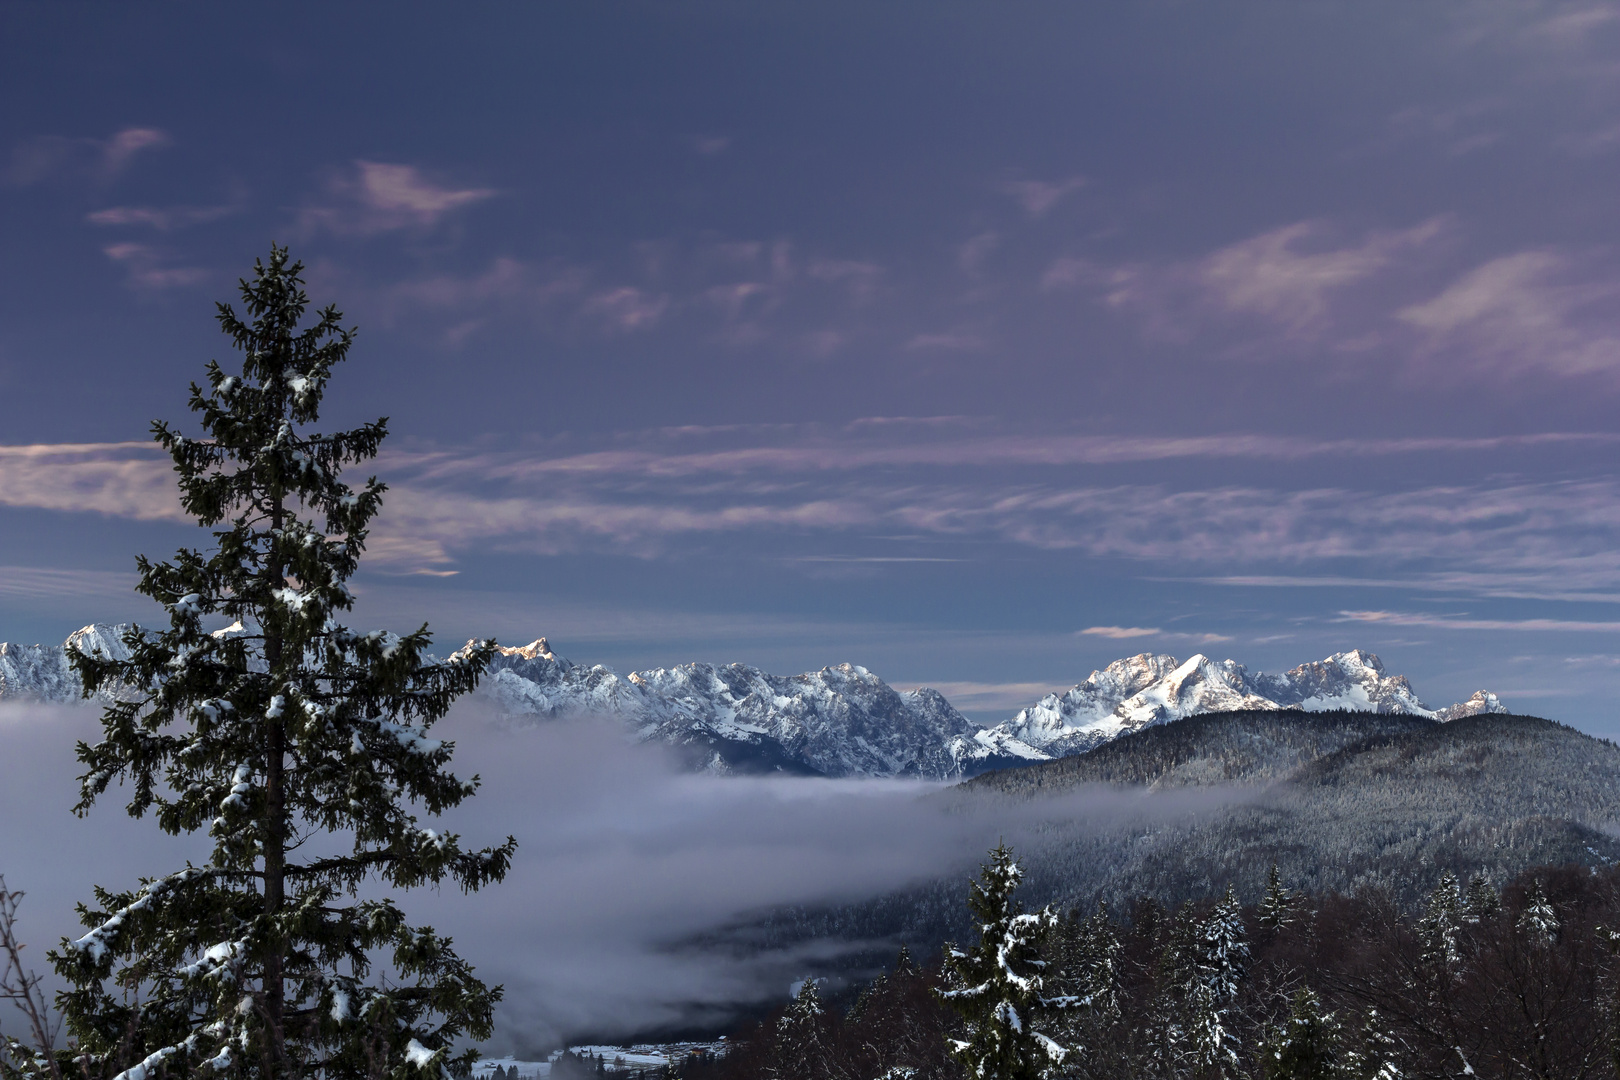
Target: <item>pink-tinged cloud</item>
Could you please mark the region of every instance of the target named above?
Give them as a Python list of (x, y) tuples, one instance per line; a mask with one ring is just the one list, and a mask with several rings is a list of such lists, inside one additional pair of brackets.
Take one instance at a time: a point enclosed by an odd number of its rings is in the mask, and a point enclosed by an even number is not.
[(1080, 630), (1081, 634), (1101, 637), (1113, 640), (1123, 640), (1160, 635), (1163, 631), (1158, 628), (1108, 626), (1094, 626)]
[(470, 277), (456, 277), (441, 275), (399, 283), (388, 290), (390, 305), (424, 306), (450, 310), (473, 308), (509, 301), (518, 301), (531, 305), (544, 305), (582, 291), (587, 277), (582, 270), (564, 266), (535, 267), (505, 256), (494, 260), (483, 273)]
[(1076, 175), (1058, 182), (1047, 182), (1031, 180), (1008, 180), (999, 185), (999, 190), (1015, 199), (1031, 218), (1041, 218), (1068, 195), (1084, 187), (1087, 182), (1085, 177)]
[[(1295, 437), (1239, 434), (1188, 437), (982, 434), (960, 418), (946, 417), (921, 422), (915, 418), (869, 418), (832, 432), (811, 428), (769, 432), (784, 437), (781, 443), (685, 453), (646, 449), (613, 450), (549, 457), (514, 454), (426, 453), (399, 458), (401, 464), (442, 479), (478, 476), (515, 480), (565, 474), (667, 478), (757, 472), (835, 472), (899, 466), (935, 468), (1090, 465), (1215, 458), (1291, 461), (1312, 458), (1371, 458), (1408, 455), (1473, 454), (1539, 447), (1589, 447), (1595, 450), (1620, 445), (1620, 433), (1548, 433), (1517, 436), (1445, 437), (1349, 440), (1313, 440)], [(706, 429), (689, 433), (695, 436), (721, 434)]]
[(1537, 371), (1576, 376), (1620, 368), (1620, 320), (1613, 311), (1620, 296), (1620, 278), (1587, 276), (1573, 258), (1550, 250), (1521, 252), (1492, 260), (1463, 275), (1433, 299), (1401, 309), (1397, 317), (1422, 335), (1431, 354), (1459, 355), (1470, 368), (1515, 375)]
[(857, 303), (864, 303), (874, 297), (884, 273), (884, 268), (874, 263), (856, 260), (812, 259), (804, 270), (810, 278), (821, 281), (842, 284)]
[(1330, 298), (1335, 291), (1368, 278), (1389, 266), (1401, 253), (1431, 241), (1441, 232), (1441, 222), (1434, 219), (1406, 231), (1374, 233), (1355, 246), (1323, 248), (1319, 241), (1325, 229), (1317, 222), (1300, 222), (1214, 252), (1197, 268), (1197, 278), (1210, 295), (1227, 311), (1261, 316), (1295, 334), (1320, 329), (1328, 316)]
[(752, 308), (770, 305), (772, 299), (776, 294), (772, 287), (762, 282), (740, 282), (714, 286), (705, 290), (704, 297), (711, 305), (720, 309), (729, 321), (741, 320)]
[[(406, 572), (448, 572), (459, 551), (508, 550), (548, 554), (601, 550), (651, 558), (738, 536), (763, 553), (786, 537), (901, 535), (1002, 544), (1142, 563), (1144, 573), (1286, 575), (1379, 584), (1397, 576), (1474, 594), (1571, 595), (1620, 591), (1620, 483), (1609, 480), (1433, 486), (1392, 493), (1342, 488), (1277, 489), (1236, 486), (1187, 491), (1156, 484), (1070, 485), (1035, 472), (1012, 484), (1004, 474), (965, 468), (874, 477), (849, 461), (831, 457), (815, 473), (781, 476), (770, 462), (745, 470), (735, 458), (696, 472), (692, 460), (668, 471), (614, 454), (574, 456), (565, 466), (524, 456), (441, 451), (436, 453), (388, 453), (377, 468), (393, 485), (373, 535), (371, 564)], [(0, 504), (182, 521), (166, 461), (142, 444), (0, 447)], [(859, 557), (942, 557), (942, 552), (860, 551)]]
[(146, 150), (168, 146), (171, 142), (170, 136), (161, 130), (153, 128), (132, 127), (120, 131), (107, 142), (104, 152), (105, 167), (108, 173), (115, 175), (123, 170), (135, 156)]
[(1299, 222), (1246, 239), (1196, 259), (1178, 262), (1107, 265), (1088, 259), (1064, 257), (1050, 263), (1040, 282), (1045, 293), (1078, 290), (1095, 294), (1107, 307), (1139, 319), (1152, 336), (1186, 342), (1202, 327), (1239, 319), (1254, 320), (1283, 338), (1320, 340), (1336, 328), (1336, 304), (1349, 289), (1395, 269), (1402, 256), (1427, 246), (1444, 233), (1445, 221), (1437, 217), (1405, 230), (1372, 232), (1350, 245), (1332, 245), (1328, 225), (1315, 221)]
[(450, 210), (489, 198), (496, 194), (493, 189), (449, 189), (427, 183), (414, 166), (358, 161), (362, 201), (378, 211), (403, 215), (412, 218), (419, 224), (432, 224)]
[(426, 179), (416, 166), (356, 160), (353, 173), (330, 183), (330, 193), (337, 201), (305, 207), (299, 218), (306, 228), (323, 227), (340, 234), (367, 235), (409, 228), (430, 228), (455, 210), (489, 199), (499, 193), (491, 188), (455, 188), (438, 185)]
[(90, 512), (141, 520), (186, 521), (175, 490), (171, 462), (149, 443), (63, 444), (0, 446), (0, 505), (73, 512)]

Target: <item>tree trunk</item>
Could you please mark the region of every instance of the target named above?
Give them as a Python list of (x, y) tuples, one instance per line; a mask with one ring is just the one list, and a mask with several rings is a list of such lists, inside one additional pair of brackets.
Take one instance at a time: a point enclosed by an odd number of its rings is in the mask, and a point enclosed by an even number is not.
[[(283, 904), (285, 896), (285, 846), (283, 778), (285, 746), (285, 730), (283, 717), (266, 717), (266, 831), (264, 857), (265, 888), (264, 907), (267, 918), (274, 919)], [(273, 1076), (286, 1071), (284, 1017), (285, 1001), (282, 941), (274, 936), (272, 950), (265, 963), (264, 985), (268, 1043)], [(273, 501), (273, 528), (268, 575), (274, 588), (285, 587), (278, 541), (284, 518), (282, 494), (278, 490)], [(281, 664), (282, 642), (280, 635), (266, 631), (264, 644), (266, 661), (273, 691), (276, 674)]]

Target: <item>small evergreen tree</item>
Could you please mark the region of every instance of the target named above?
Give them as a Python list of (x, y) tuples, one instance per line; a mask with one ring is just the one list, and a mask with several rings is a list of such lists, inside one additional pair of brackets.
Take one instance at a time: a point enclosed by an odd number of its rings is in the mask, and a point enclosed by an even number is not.
[(1231, 887), (1206, 917), (1200, 919), (1192, 905), (1184, 905), (1171, 928), (1170, 937), (1156, 964), (1156, 996), (1149, 1027), (1148, 1062), (1157, 1076), (1175, 1077), (1212, 1071), (1225, 1075), (1238, 1067), (1238, 1042), (1228, 1020), (1246, 972), (1249, 952), (1242, 922), (1241, 908)]
[[(330, 435), (311, 432), (330, 375), (354, 340), (334, 307), (300, 329), (308, 303), (299, 265), (276, 247), (241, 287), (243, 315), (221, 303), (217, 320), (244, 358), (238, 375), (209, 362), (206, 388), (192, 384), (190, 402), (207, 435), (192, 439), (157, 421), (152, 432), (174, 460), (184, 509), (215, 534), (211, 551), (181, 550), (171, 563), (138, 558), (139, 591), (166, 607), (168, 629), (126, 633), (129, 660), (74, 654), (86, 694), (117, 687), (122, 694), (103, 714), (104, 739), (79, 746), (82, 815), (115, 780), (132, 784), (131, 816), (150, 812), (168, 834), (206, 831), (214, 843), (209, 859), (118, 893), (97, 888), (97, 904), (79, 911), (90, 931), (51, 955), (58, 972), (73, 985), (58, 1000), (78, 1049), (73, 1065), (102, 1076), (131, 1063), (130, 1080), (162, 1071), (267, 1079), (293, 1076), (406, 1078), (471, 1066), (473, 1050), (450, 1061), (453, 1040), (487, 1037), (500, 988), (487, 988), (432, 928), (410, 926), (392, 899), (356, 895), (372, 876), (400, 889), (450, 880), (467, 892), (504, 877), (516, 843), (465, 851), (457, 836), (420, 826), (412, 805), (435, 815), (471, 796), (478, 786), (445, 771), (454, 746), (425, 734), (488, 665), (495, 643), (471, 644), (444, 663), (430, 659), (427, 626), (405, 636), (353, 633), (337, 622), (385, 488), (373, 477), (356, 491), (338, 479), (343, 466), (373, 458), (386, 432), (386, 420)], [(204, 620), (235, 623), (210, 633)]]
[(845, 1074), (839, 1066), (830, 1034), (828, 1021), (815, 980), (807, 978), (777, 1025), (773, 1061), (767, 1074), (772, 1080), (840, 1080)]
[(1360, 1035), (1343, 1054), (1341, 1074), (1348, 1080), (1403, 1080), (1405, 1074), (1398, 1064), (1400, 1045), (1387, 1029), (1385, 1018), (1380, 1016), (1376, 1009), (1370, 1009), (1364, 1014)]
[(1262, 1080), (1334, 1080), (1341, 1075), (1337, 1026), (1332, 1013), (1323, 1013), (1319, 998), (1310, 989), (1301, 989), (1293, 998), (1289, 1015), (1280, 1027), (1272, 1031), (1260, 1054)]
[(1268, 873), (1267, 887), (1257, 912), (1257, 922), (1263, 928), (1269, 931), (1276, 932), (1291, 922), (1297, 897), (1282, 885), (1278, 865), (1273, 862)]
[(1454, 874), (1448, 870), (1444, 874), (1430, 898), (1425, 915), (1417, 925), (1422, 948), (1421, 959), (1431, 970), (1442, 973), (1452, 972), (1462, 960), (1457, 946), (1464, 913), (1464, 903), (1458, 882)]
[(1050, 1074), (1067, 1056), (1066, 1049), (1040, 1029), (1052, 1015), (1078, 1004), (1072, 996), (1046, 996), (1044, 973), (1046, 964), (1039, 954), (1038, 941), (1057, 924), (1057, 916), (1050, 906), (1031, 914), (1022, 913), (1013, 896), (1023, 872), (1004, 842), (991, 852), (991, 862), (981, 867), (981, 880), (971, 883), (969, 905), (980, 931), (980, 941), (967, 952), (951, 945), (945, 955), (953, 985), (939, 994), (966, 1022), (968, 1038), (950, 1040), (952, 1054), (971, 1076), (985, 1080), (1037, 1080)]
[(1215, 1069), (1224, 1074), (1238, 1066), (1237, 1040), (1227, 1020), (1247, 972), (1248, 950), (1240, 906), (1232, 889), (1228, 890), (1203, 923), (1199, 939), (1194, 981), (1186, 996), (1187, 1010), (1188, 1054), (1194, 1069)]
[(1470, 879), (1465, 898), (1466, 921), (1475, 925), (1482, 920), (1493, 918), (1500, 912), (1500, 898), (1495, 888), (1481, 875), (1476, 874)]
[(1519, 927), (1531, 940), (1545, 944), (1556, 939), (1560, 926), (1559, 920), (1554, 909), (1546, 897), (1539, 882), (1535, 882), (1526, 896), (1526, 904), (1518, 922)]

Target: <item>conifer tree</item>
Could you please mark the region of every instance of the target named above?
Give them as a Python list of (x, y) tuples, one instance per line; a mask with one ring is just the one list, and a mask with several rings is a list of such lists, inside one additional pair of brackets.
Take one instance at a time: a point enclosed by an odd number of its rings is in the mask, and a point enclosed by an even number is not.
[(830, 1038), (829, 1027), (815, 979), (807, 978), (777, 1025), (773, 1062), (767, 1075), (773, 1080), (840, 1080), (845, 1074), (838, 1064)]
[(1557, 936), (1560, 926), (1555, 910), (1547, 899), (1539, 882), (1535, 882), (1526, 896), (1526, 904), (1518, 922), (1519, 929), (1532, 940), (1543, 944), (1552, 942)]
[(1289, 924), (1292, 918), (1292, 910), (1296, 900), (1295, 895), (1283, 886), (1277, 863), (1273, 862), (1268, 873), (1267, 887), (1257, 912), (1257, 921), (1262, 928), (1274, 932)]
[(1054, 932), (1051, 946), (1045, 951), (1049, 959), (1047, 982), (1075, 1001), (1073, 1007), (1065, 1010), (1053, 1030), (1070, 1051), (1064, 1067), (1072, 1072), (1077, 1065), (1088, 1069), (1099, 1063), (1099, 1056), (1115, 1051), (1113, 1026), (1120, 1018), (1120, 959), (1123, 943), (1104, 903), (1100, 901), (1091, 915), (1083, 917), (1078, 909), (1072, 910)]
[(1464, 912), (1464, 903), (1458, 882), (1454, 874), (1449, 870), (1444, 873), (1430, 898), (1425, 915), (1417, 925), (1422, 948), (1421, 959), (1432, 971), (1442, 974), (1452, 972), (1461, 961), (1458, 940)]
[(1189, 1057), (1195, 1069), (1216, 1069), (1223, 1073), (1238, 1066), (1237, 1041), (1227, 1020), (1247, 970), (1249, 952), (1242, 921), (1241, 907), (1232, 888), (1228, 889), (1201, 927), (1194, 981), (1187, 996), (1187, 1024)]
[(1289, 1015), (1280, 1027), (1273, 1031), (1261, 1051), (1260, 1059), (1262, 1080), (1333, 1080), (1342, 1075), (1337, 1026), (1331, 1013), (1323, 1013), (1319, 998), (1310, 989), (1301, 989), (1293, 998)]
[(1481, 875), (1475, 875), (1470, 879), (1465, 898), (1466, 921), (1475, 925), (1482, 920), (1495, 917), (1500, 912), (1500, 898), (1495, 888)]
[(1247, 968), (1249, 953), (1242, 922), (1241, 908), (1231, 887), (1205, 918), (1199, 918), (1190, 903), (1180, 910), (1156, 967), (1157, 994), (1150, 1029), (1149, 1060), (1157, 1075), (1172, 1077), (1213, 1071), (1224, 1075), (1238, 1067), (1238, 1042), (1228, 1020)]
[(1397, 1062), (1400, 1057), (1400, 1045), (1387, 1029), (1387, 1021), (1374, 1009), (1369, 1009), (1364, 1015), (1359, 1038), (1343, 1051), (1341, 1063), (1341, 1074), (1347, 1080), (1402, 1080), (1405, 1075)]
[(58, 999), (77, 1049), (72, 1065), (96, 1077), (128, 1066), (127, 1080), (163, 1073), (273, 1080), (291, 1076), (416, 1078), (471, 1065), (472, 1050), (451, 1061), (454, 1039), (487, 1037), (499, 988), (487, 988), (432, 928), (410, 926), (392, 898), (359, 888), (370, 879), (398, 889), (449, 881), (467, 892), (503, 878), (516, 844), (465, 850), (456, 835), (421, 826), (413, 809), (436, 815), (470, 797), (479, 785), (445, 771), (454, 746), (425, 734), (488, 665), (494, 642), (472, 643), (445, 662), (430, 659), (427, 626), (406, 635), (350, 632), (335, 619), (353, 603), (349, 587), (385, 489), (374, 477), (356, 490), (339, 479), (342, 467), (374, 458), (387, 429), (385, 419), (329, 435), (312, 431), (329, 377), (354, 340), (333, 306), (300, 328), (308, 304), (298, 264), (274, 247), (240, 288), (243, 312), (219, 304), (218, 323), (243, 356), (239, 374), (208, 363), (205, 386), (191, 385), (190, 402), (206, 434), (194, 439), (156, 421), (153, 435), (172, 457), (185, 510), (214, 533), (211, 550), (181, 550), (169, 563), (138, 558), (139, 591), (164, 605), (168, 629), (127, 632), (128, 661), (80, 653), (71, 657), (89, 694), (108, 687), (122, 692), (104, 711), (102, 741), (79, 746), (82, 815), (114, 781), (131, 785), (130, 815), (148, 814), (170, 835), (206, 831), (213, 843), (210, 858), (120, 892), (97, 889), (97, 904), (79, 909), (89, 932), (51, 955), (57, 969), (73, 986)]
[(945, 958), (953, 984), (940, 992), (940, 997), (966, 1021), (968, 1039), (951, 1039), (952, 1054), (971, 1076), (985, 1080), (1037, 1080), (1050, 1074), (1067, 1057), (1067, 1050), (1041, 1030), (1053, 1015), (1079, 1004), (1073, 996), (1046, 994), (1045, 962), (1039, 955), (1038, 940), (1057, 925), (1057, 916), (1049, 906), (1034, 913), (1023, 913), (1012, 896), (1024, 874), (1004, 842), (991, 852), (991, 863), (982, 866), (980, 880), (970, 884), (969, 906), (980, 931), (980, 941), (967, 951), (948, 946)]

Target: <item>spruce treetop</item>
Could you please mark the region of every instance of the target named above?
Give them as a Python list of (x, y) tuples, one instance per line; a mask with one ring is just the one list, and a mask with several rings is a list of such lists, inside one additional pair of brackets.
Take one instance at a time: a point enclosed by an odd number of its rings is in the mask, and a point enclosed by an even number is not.
[(75, 1072), (137, 1080), (158, 1069), (236, 1076), (415, 1077), (447, 1071), (455, 1039), (487, 1037), (499, 988), (487, 988), (431, 927), (412, 927), (390, 897), (356, 894), (367, 879), (402, 888), (449, 881), (469, 892), (504, 877), (516, 843), (469, 851), (456, 836), (419, 823), (469, 798), (479, 784), (447, 772), (454, 745), (426, 734), (488, 666), (495, 642), (472, 643), (443, 662), (431, 658), (426, 624), (406, 635), (351, 632), (336, 618), (354, 604), (349, 587), (386, 488), (373, 476), (354, 489), (340, 479), (343, 467), (373, 459), (386, 432), (386, 418), (331, 435), (313, 431), (328, 381), (355, 339), (333, 306), (301, 328), (309, 304), (298, 263), (276, 247), (241, 285), (241, 311), (220, 303), (217, 321), (242, 357), (239, 374), (211, 361), (189, 398), (205, 434), (195, 439), (157, 421), (152, 434), (173, 458), (183, 508), (214, 534), (210, 550), (181, 549), (170, 562), (138, 558), (139, 590), (165, 607), (169, 628), (127, 632), (128, 660), (80, 653), (71, 657), (88, 695), (104, 688), (120, 691), (103, 713), (103, 741), (79, 746), (82, 815), (115, 780), (132, 788), (126, 809), (173, 834), (204, 832), (213, 840), (209, 859), (121, 892), (98, 889), (96, 906), (79, 908), (89, 932), (51, 955), (73, 987), (62, 996)]

